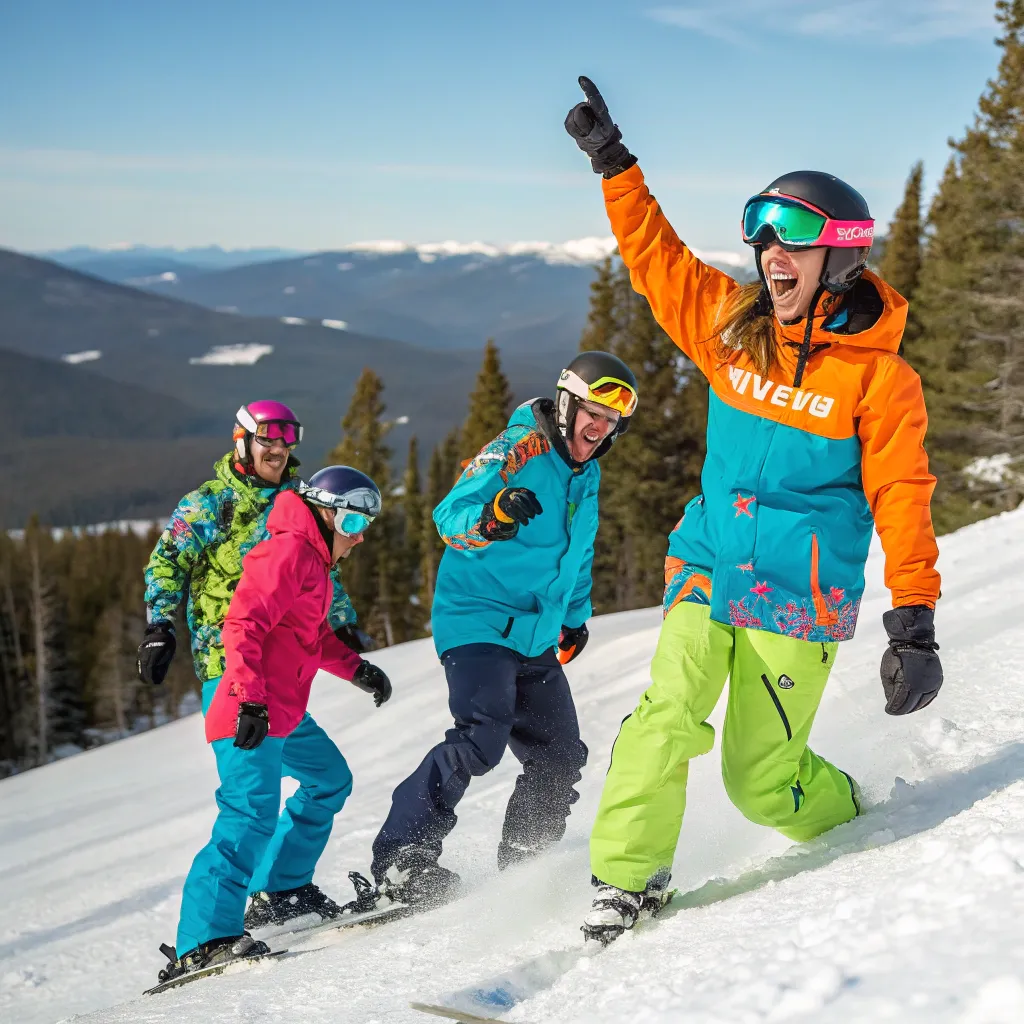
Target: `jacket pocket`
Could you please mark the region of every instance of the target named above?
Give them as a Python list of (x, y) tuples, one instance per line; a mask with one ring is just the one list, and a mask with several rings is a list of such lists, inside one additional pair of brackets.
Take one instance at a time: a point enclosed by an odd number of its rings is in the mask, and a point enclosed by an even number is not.
[(815, 612), (815, 621), (818, 626), (836, 625), (839, 620), (838, 612), (830, 608), (821, 589), (819, 577), (819, 545), (817, 533), (812, 531), (811, 540), (810, 585), (812, 600)]
[(791, 727), (784, 709), (769, 679), (766, 674), (762, 674), (761, 678), (768, 692), (783, 723), (788, 741), (792, 740), (792, 732)]
[(503, 639), (507, 639), (511, 632), (514, 622), (514, 617), (509, 616), (508, 620), (504, 630), (502, 631), (501, 636)]

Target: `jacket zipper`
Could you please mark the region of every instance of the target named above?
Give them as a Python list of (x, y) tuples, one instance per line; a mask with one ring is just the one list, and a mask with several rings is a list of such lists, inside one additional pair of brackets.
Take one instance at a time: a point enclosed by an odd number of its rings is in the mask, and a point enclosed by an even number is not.
[(815, 611), (815, 621), (818, 626), (834, 625), (838, 623), (839, 617), (837, 612), (830, 609), (820, 587), (819, 576), (819, 546), (816, 532), (812, 531), (811, 536), (811, 551), (810, 580), (811, 596)]

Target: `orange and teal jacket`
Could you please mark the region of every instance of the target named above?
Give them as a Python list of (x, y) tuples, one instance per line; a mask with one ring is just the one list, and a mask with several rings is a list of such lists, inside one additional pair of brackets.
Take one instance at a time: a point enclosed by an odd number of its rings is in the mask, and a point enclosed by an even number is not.
[(607, 211), (634, 288), (647, 297), (658, 323), (710, 381), (707, 454), (702, 474), (702, 493), (691, 501), (670, 537), (666, 571), (665, 611), (681, 600), (709, 604), (714, 621), (822, 642), (852, 638), (864, 585), (863, 571), (874, 524), (885, 553), (885, 581), (896, 605), (934, 605), (938, 595), (937, 550), (929, 507), (934, 484), (923, 446), (927, 421), (920, 378), (897, 353), (906, 321), (907, 301), (877, 276), (867, 272), (837, 310), (815, 318), (802, 379), (796, 383), (798, 353), (807, 324), (775, 325), (781, 336), (777, 362), (768, 378), (757, 374), (747, 353), (735, 348), (722, 358), (714, 328), (724, 299), (739, 285), (731, 277), (699, 261), (675, 234), (636, 166), (603, 182)]

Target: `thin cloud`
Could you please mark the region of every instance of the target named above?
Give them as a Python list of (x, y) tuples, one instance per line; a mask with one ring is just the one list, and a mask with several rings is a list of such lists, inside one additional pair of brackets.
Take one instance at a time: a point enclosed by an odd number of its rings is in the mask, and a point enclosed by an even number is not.
[(757, 48), (759, 37), (791, 33), (818, 38), (868, 39), (876, 45), (920, 46), (947, 39), (983, 37), (994, 30), (994, 5), (987, 0), (833, 0), (823, 3), (818, 0), (777, 0), (769, 7), (759, 0), (698, 0), (684, 5), (653, 8), (646, 15), (653, 20), (739, 46)]

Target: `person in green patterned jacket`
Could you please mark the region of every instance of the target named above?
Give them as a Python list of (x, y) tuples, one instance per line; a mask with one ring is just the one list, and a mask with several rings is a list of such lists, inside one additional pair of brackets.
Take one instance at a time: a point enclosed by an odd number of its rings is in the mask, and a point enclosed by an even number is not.
[[(222, 677), (225, 663), (221, 632), (232, 596), (241, 578), (244, 555), (269, 536), (265, 523), (278, 493), (298, 487), (297, 461), (291, 453), (301, 440), (302, 428), (290, 407), (275, 401), (255, 401), (241, 407), (235, 417), (234, 448), (214, 465), (215, 476), (181, 499), (159, 539), (144, 572), (148, 624), (138, 654), (138, 674), (144, 682), (159, 685), (164, 681), (176, 647), (173, 622), (180, 605), (187, 599), (186, 613), (196, 674), (202, 684)], [(339, 750), (324, 736), (335, 756), (304, 778), (294, 800), (304, 792), (314, 802), (335, 804), (334, 813), (340, 810), (351, 788), (351, 775)], [(327, 621), (341, 641), (360, 654), (373, 647), (373, 641), (356, 626), (356, 614), (335, 566), (332, 570), (333, 596)], [(337, 915), (341, 908), (310, 883), (297, 893), (269, 893), (276, 903), (287, 904), (288, 915), (315, 913), (326, 919)]]

